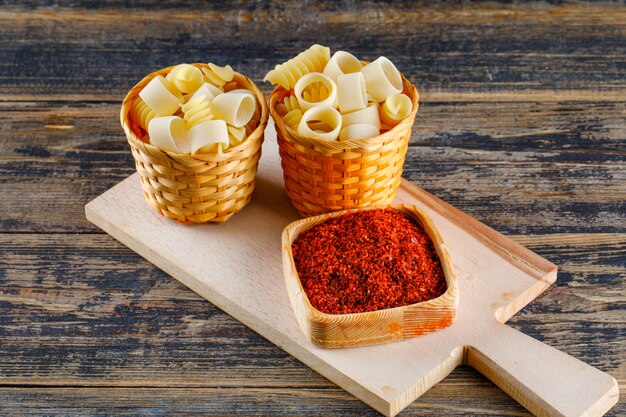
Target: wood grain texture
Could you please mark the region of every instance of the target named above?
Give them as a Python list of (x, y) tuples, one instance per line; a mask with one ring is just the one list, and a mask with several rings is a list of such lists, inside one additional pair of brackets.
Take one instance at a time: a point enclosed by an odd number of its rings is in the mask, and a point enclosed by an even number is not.
[[(82, 216), (82, 205), (133, 172), (132, 159), (118, 123), (119, 104), (128, 88), (151, 70), (182, 61), (219, 61), (247, 71), (258, 82), (268, 68), (324, 36), (330, 47), (348, 49), (367, 59), (385, 53), (420, 88), (421, 103), (403, 176), (508, 235), (559, 265), (559, 282), (508, 322), (512, 326), (619, 378), (622, 401), (607, 414), (613, 417), (626, 414), (624, 352), (626, 281), (626, 190), (625, 11), (622, 4), (499, 4), (342, 2), (315, 4), (234, 2), (230, 5), (167, 1), (58, 2), (46, 1), (1, 2), (0, 11), (0, 124), (0, 363), (0, 415), (188, 414), (217, 415), (378, 415), (372, 410), (207, 303), (122, 246), (100, 234)], [(402, 415), (529, 415), (522, 407), (471, 368), (460, 368), (409, 407)], [(361, 17), (368, 22), (365, 35), (356, 23)], [(174, 23), (165, 22), (168, 16), (181, 17)]]
[[(186, 415), (219, 416), (257, 416), (261, 415), (304, 416), (376, 417), (380, 415), (336, 386), (330, 384), (320, 387), (257, 387), (235, 388), (229, 387), (207, 388), (121, 388), (3, 388), (0, 392), (0, 411), (10, 410), (13, 416), (36, 416), (44, 412), (48, 415), (57, 416), (78, 415), (82, 416), (105, 415), (156, 415), (173, 416)], [(413, 403), (399, 415), (403, 417), (416, 416), (531, 416), (529, 413), (470, 367), (456, 369), (451, 376), (425, 394), (420, 401)], [(450, 396), (455, 398), (454, 403), (450, 401)]]
[[(461, 7), (443, 3), (429, 6), (408, 3), (404, 5), (368, 2), (361, 5), (336, 3), (313, 4), (288, 1), (274, 4), (252, 3), (231, 7), (203, 5), (195, 9), (164, 5), (154, 9), (146, 6), (128, 10), (109, 6), (102, 10), (86, 7), (6, 7), (0, 15), (6, 45), (1, 56), (11, 60), (24, 71), (18, 76), (3, 78), (0, 83), (0, 93), (11, 99), (27, 100), (35, 95), (59, 99), (69, 97), (96, 100), (121, 100), (128, 89), (149, 72), (179, 62), (205, 62), (207, 57), (216, 62), (233, 62), (257, 81), (276, 64), (320, 40), (320, 33), (332, 48), (352, 51), (361, 59), (371, 60), (382, 53), (389, 56), (409, 79), (415, 80), (420, 91), (467, 93), (513, 93), (518, 97), (539, 91), (557, 99), (563, 90), (578, 97), (592, 92), (601, 100), (622, 100), (626, 83), (620, 75), (624, 70), (626, 12), (620, 6), (568, 5), (477, 5)], [(60, 65), (46, 65), (51, 57)]]
[[(296, 370), (286, 371), (274, 361), (288, 356), (209, 304), (158, 269), (106, 235), (24, 234), (1, 234), (0, 249), (3, 253), (1, 282), (2, 308), (0, 333), (4, 343), (0, 347), (2, 358), (2, 383), (25, 384), (30, 380), (35, 385), (76, 384), (82, 382), (97, 386), (100, 376), (113, 385), (171, 384), (177, 386), (202, 386), (242, 382), (251, 368), (228, 367), (228, 357), (241, 364), (258, 349), (257, 364), (273, 374), (268, 380), (280, 383), (291, 383), (290, 378), (281, 379), (280, 372), (290, 377)], [(624, 331), (623, 287), (626, 282), (626, 234), (556, 234), (555, 235), (512, 237), (560, 265), (559, 279), (548, 292), (508, 321), (517, 329), (587, 362), (619, 376), (621, 355), (619, 334)], [(38, 372), (33, 375), (23, 375), (22, 361), (30, 363)], [(134, 378), (124, 382), (124, 373), (137, 368)], [(252, 382), (259, 385), (265, 376), (249, 374)], [(7, 360), (15, 350), (20, 352), (20, 362)], [(41, 336), (48, 336), (41, 348), (35, 342)], [(177, 336), (177, 341), (164, 340), (166, 335)], [(287, 360), (287, 367), (298, 365), (296, 360)], [(199, 366), (192, 366), (192, 358), (198, 358)], [(178, 372), (186, 363), (185, 374)], [(65, 365), (73, 370), (64, 374)], [(221, 344), (225, 350), (215, 350)], [(100, 353), (93, 357), (94, 348)], [(216, 360), (205, 368), (212, 358)]]
[[(514, 233), (594, 232), (618, 232), (626, 230), (626, 155), (624, 151), (626, 132), (626, 102), (588, 104), (579, 102), (555, 103), (433, 103), (426, 101), (421, 104), (405, 166), (404, 177), (498, 230)], [(0, 108), (8, 130), (0, 131), (0, 209), (4, 214), (0, 219), (0, 232), (95, 232), (95, 228), (84, 219), (80, 208), (88, 201), (134, 172), (134, 164), (118, 120), (119, 104), (72, 102), (0, 102)], [(35, 203), (37, 211), (29, 209)], [(27, 194), (29, 199), (18, 198)]]
[[(332, 413), (349, 394), (339, 394), (332, 384), (194, 294), (147, 262), (104, 235), (0, 235), (3, 263), (0, 335), (5, 343), (0, 346), (0, 383), (7, 385), (178, 387), (228, 387), (237, 389), (238, 403), (242, 407), (258, 395), (257, 386), (278, 394), (283, 389), (317, 393), (299, 397), (300, 413), (318, 415)], [(561, 266), (556, 286), (517, 315), (508, 323), (530, 335), (616, 376), (624, 387), (623, 347), (618, 336), (624, 332), (623, 289), (626, 277), (626, 235), (605, 234), (553, 235), (514, 237), (521, 243), (548, 257)], [(422, 398), (402, 415), (429, 415), (448, 412), (458, 415), (528, 415), (525, 411), (471, 370), (461, 368), (435, 387)], [(182, 410), (219, 409), (222, 400), (206, 398), (201, 405), (180, 401), (158, 406)], [(112, 407), (109, 395), (94, 388), (89, 395), (103, 407)], [(54, 404), (54, 391), (40, 393), (40, 407)], [(289, 404), (275, 405), (272, 412), (289, 414), (296, 412)], [(376, 415), (350, 402), (348, 409), (363, 415)], [(132, 405), (131, 394), (118, 392), (120, 404)], [(315, 387), (334, 392), (332, 401)], [(615, 408), (609, 415), (620, 415), (623, 405)], [(20, 404), (28, 407), (29, 396), (22, 396)], [(0, 402), (8, 412), (10, 403)], [(259, 405), (257, 411), (271, 412)]]

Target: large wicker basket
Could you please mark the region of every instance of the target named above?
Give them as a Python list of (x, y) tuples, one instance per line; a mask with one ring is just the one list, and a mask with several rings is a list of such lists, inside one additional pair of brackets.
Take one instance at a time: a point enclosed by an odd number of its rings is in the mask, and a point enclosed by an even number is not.
[(400, 184), (404, 162), (412, 127), (419, 106), (419, 95), (415, 86), (402, 76), (403, 92), (411, 98), (413, 105), (412, 114), (390, 130), (374, 138), (346, 141), (330, 141), (300, 136), (286, 126), (276, 109), (276, 104), (290, 92), (279, 86), (270, 94), (270, 112), (275, 122), (286, 190), (287, 194), (295, 208), (304, 216), (311, 216), (329, 212), (378, 205), (389, 205), (394, 197)]
[[(131, 106), (141, 90), (150, 80), (158, 75), (166, 76), (173, 67), (168, 67), (148, 75), (132, 88), (123, 101), (121, 112), (121, 123), (127, 137), (136, 165), (147, 202), (160, 213), (170, 218), (187, 223), (223, 222), (240, 211), (250, 202), (255, 183), (256, 172), (261, 153), (261, 147), (268, 118), (266, 99), (261, 90), (246, 76), (235, 73), (234, 78), (239, 87), (252, 91), (255, 95), (259, 106), (258, 110), (248, 125), (250, 133), (246, 139), (240, 144), (225, 150), (222, 154), (212, 153), (192, 155), (166, 151), (149, 144), (145, 134), (131, 117)], [(206, 64), (193, 64), (201, 69)]]

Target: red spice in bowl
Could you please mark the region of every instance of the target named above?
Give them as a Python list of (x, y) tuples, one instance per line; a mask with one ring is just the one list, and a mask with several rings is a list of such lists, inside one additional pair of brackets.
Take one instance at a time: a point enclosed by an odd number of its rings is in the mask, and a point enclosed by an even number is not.
[(359, 313), (410, 305), (438, 297), (446, 291), (447, 287), (441, 264), (430, 238), (420, 225), (393, 209), (378, 209), (353, 212), (326, 220), (299, 235), (292, 245), (293, 258), (302, 286), (312, 305), (321, 312), (331, 314)]

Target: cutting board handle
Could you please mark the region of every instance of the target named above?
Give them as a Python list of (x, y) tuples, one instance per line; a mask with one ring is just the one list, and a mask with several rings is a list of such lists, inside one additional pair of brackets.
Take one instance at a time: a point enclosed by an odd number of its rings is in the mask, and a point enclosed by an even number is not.
[(617, 402), (619, 393), (617, 382), (613, 377), (581, 361), (501, 323), (495, 322), (492, 326), (467, 349), (466, 363), (479, 371), (536, 416), (590, 417), (603, 415)]

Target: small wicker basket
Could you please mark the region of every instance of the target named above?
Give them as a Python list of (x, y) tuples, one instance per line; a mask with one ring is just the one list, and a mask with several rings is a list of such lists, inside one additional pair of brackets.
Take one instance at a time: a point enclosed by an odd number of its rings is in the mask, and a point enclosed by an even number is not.
[(419, 104), (419, 95), (415, 87), (402, 75), (403, 93), (411, 98), (413, 105), (411, 114), (390, 130), (374, 138), (346, 141), (329, 141), (308, 137), (299, 136), (286, 126), (276, 109), (276, 105), (290, 92), (279, 86), (274, 89), (270, 96), (270, 113), (275, 122), (286, 191), (294, 207), (304, 216), (311, 216), (334, 211), (371, 206), (384, 206), (391, 203), (400, 184), (404, 161), (412, 128)]
[[(127, 137), (136, 165), (147, 202), (161, 214), (184, 223), (223, 222), (240, 211), (250, 202), (255, 183), (256, 173), (268, 117), (266, 98), (260, 89), (246, 76), (235, 72), (234, 79), (238, 87), (253, 91), (259, 106), (257, 111), (247, 126), (251, 132), (243, 142), (227, 149), (222, 154), (212, 153), (193, 155), (165, 151), (148, 143), (144, 133), (131, 116), (131, 106), (141, 90), (148, 82), (158, 75), (166, 76), (173, 67), (169, 67), (150, 74), (143, 79), (129, 91), (123, 102), (121, 110), (121, 124)], [(208, 67), (204, 64), (192, 64), (199, 68)]]

